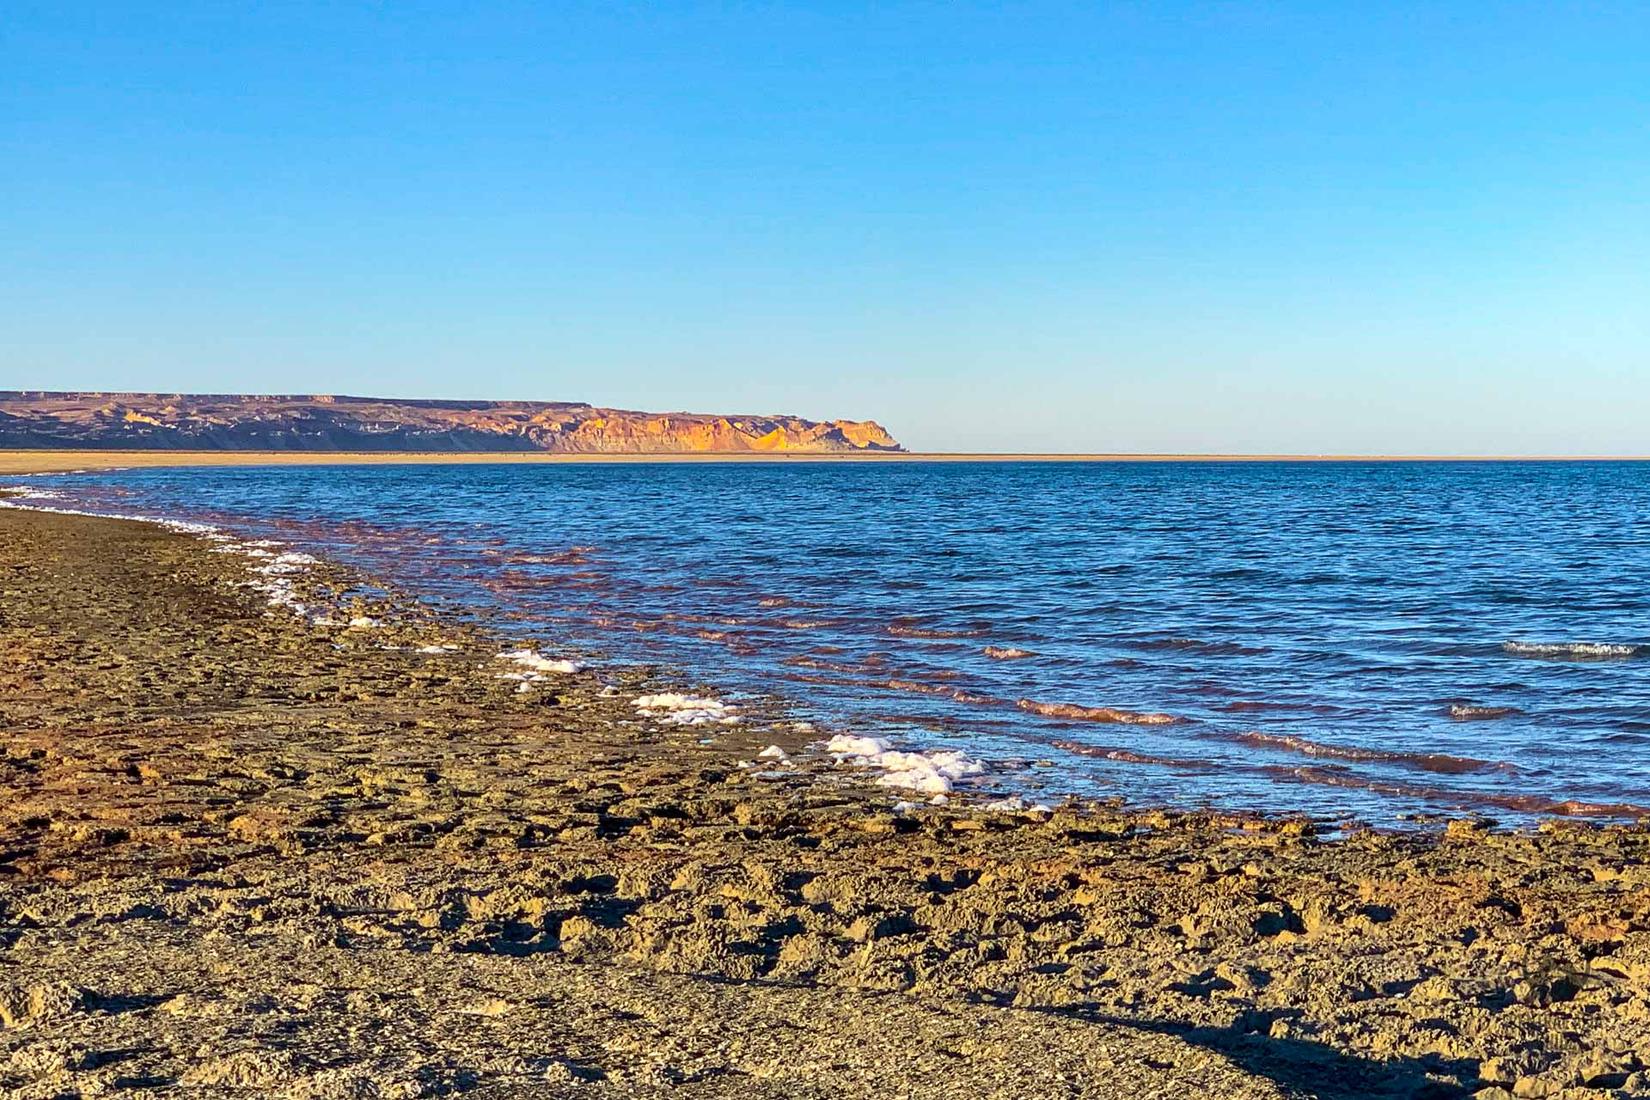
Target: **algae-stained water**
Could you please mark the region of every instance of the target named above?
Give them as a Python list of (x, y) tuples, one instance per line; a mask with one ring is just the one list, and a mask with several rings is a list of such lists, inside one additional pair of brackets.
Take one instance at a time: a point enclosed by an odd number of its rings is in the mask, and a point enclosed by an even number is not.
[(625, 464), (299, 467), (136, 471), (43, 479), (84, 507), (214, 519), (364, 565), (429, 598), (485, 607), (500, 622), (586, 655), (665, 664), (727, 692), (760, 695), (827, 726), (968, 750), (995, 762), (994, 779), (1010, 787), (1128, 797), (1133, 802), (1292, 810), (1385, 823), (1412, 812), (1478, 810), (1507, 821), (1550, 810), (1608, 814), (1616, 804), (1650, 804), (1650, 465), (1630, 463), (1188, 463)]

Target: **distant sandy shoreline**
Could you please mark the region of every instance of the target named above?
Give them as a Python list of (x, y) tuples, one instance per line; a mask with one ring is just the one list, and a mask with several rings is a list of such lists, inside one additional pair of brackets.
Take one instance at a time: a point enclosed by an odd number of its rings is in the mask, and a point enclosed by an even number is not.
[(1566, 455), (1427, 455), (1145, 454), (1037, 454), (910, 452), (812, 453), (714, 452), (638, 454), (574, 454), (535, 452), (412, 452), (57, 450), (0, 450), (0, 475), (47, 473), (119, 468), (314, 465), (477, 464), (572, 464), (736, 462), (758, 463), (1085, 462), (1457, 462), (1532, 461), (1549, 462), (1650, 461), (1650, 456)]

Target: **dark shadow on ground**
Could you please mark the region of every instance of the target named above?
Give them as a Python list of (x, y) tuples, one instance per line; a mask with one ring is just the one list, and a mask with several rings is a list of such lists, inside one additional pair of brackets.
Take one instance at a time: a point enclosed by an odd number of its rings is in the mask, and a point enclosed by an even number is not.
[[(1229, 1027), (1217, 1028), (1164, 1019), (1119, 1015), (1098, 1005), (1048, 1007), (1014, 1006), (1011, 998), (977, 994), (966, 999), (1018, 1011), (1041, 1012), (1097, 1025), (1173, 1036), (1219, 1054), (1244, 1071), (1271, 1081), (1286, 1093), (1301, 1100), (1457, 1100), (1471, 1097), (1479, 1086), (1477, 1061), (1440, 1057), (1374, 1059), (1347, 1052), (1307, 1038), (1274, 1038), (1269, 1032), (1274, 1020), (1295, 1018), (1295, 1010), (1250, 1013)], [(701, 973), (696, 976), (715, 984), (785, 988), (827, 988), (812, 981), (731, 978), (713, 973)], [(867, 998), (902, 998), (908, 994), (892, 990), (859, 990)]]
[(1200, 1026), (1168, 1020), (1120, 1016), (1093, 1006), (1068, 1006), (1035, 1010), (1096, 1023), (1174, 1036), (1219, 1053), (1246, 1071), (1267, 1078), (1286, 1091), (1311, 1100), (1367, 1100), (1372, 1097), (1411, 1098), (1418, 1100), (1450, 1100), (1470, 1096), (1478, 1074), (1475, 1062), (1438, 1057), (1378, 1060), (1347, 1053), (1307, 1038), (1273, 1038), (1267, 1031), (1271, 1021), (1243, 1020), (1228, 1028)]

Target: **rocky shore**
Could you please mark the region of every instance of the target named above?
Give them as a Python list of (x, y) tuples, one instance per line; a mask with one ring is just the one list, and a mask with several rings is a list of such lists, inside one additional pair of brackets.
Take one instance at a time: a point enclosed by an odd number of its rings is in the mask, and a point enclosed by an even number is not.
[(571, 454), (700, 453), (819, 453), (898, 452), (900, 444), (874, 421), (816, 421), (788, 415), (727, 415), (678, 412), (654, 413), (594, 407), (581, 402), (412, 400), (322, 395), (178, 394), (0, 390), (0, 448), (204, 449), (213, 451), (542, 452)]
[(0, 1096), (553, 1097), (1082, 1097), (1650, 1096), (1650, 831), (1564, 822), (1516, 833), (1462, 820), (1434, 833), (1316, 838), (1305, 824), (1074, 805), (1047, 811), (985, 810), (983, 798), (893, 812), (875, 771), (836, 763), (787, 722), (720, 722), (713, 708), (636, 701), (683, 691), (642, 671), (499, 658), (518, 645), (433, 614), (325, 563), (279, 575), (261, 558), (143, 523), (0, 509)]

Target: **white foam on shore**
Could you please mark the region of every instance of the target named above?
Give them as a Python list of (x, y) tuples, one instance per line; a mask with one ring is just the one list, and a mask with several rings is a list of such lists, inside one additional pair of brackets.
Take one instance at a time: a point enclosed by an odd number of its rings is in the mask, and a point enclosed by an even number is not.
[(959, 752), (946, 750), (924, 753), (893, 749), (887, 740), (875, 737), (837, 734), (823, 744), (824, 751), (840, 763), (883, 771), (876, 781), (878, 785), (911, 790), (932, 795), (949, 794), (960, 780), (984, 774), (984, 764)]
[(1021, 796), (1016, 795), (995, 800), (985, 804), (982, 808), (987, 811), (996, 812), (1052, 812), (1053, 807), (1043, 802), (1032, 802)]
[(666, 692), (640, 696), (633, 700), (633, 706), (644, 716), (668, 725), (700, 726), (705, 725), (737, 725), (742, 721), (737, 712), (738, 708), (711, 697)]
[(0, 486), (0, 493), (7, 493), (19, 498), (29, 500), (63, 499), (64, 494), (53, 490), (33, 488), (25, 485)]
[[(235, 554), (259, 563), (251, 569), (255, 578), (250, 585), (264, 596), (272, 607), (279, 607), (307, 617), (310, 609), (298, 598), (291, 578), (318, 563), (318, 558), (299, 552), (278, 550), (281, 544), (268, 540), (239, 540), (213, 525), (199, 522), (124, 513), (97, 512), (38, 503), (42, 500), (63, 499), (64, 493), (25, 486), (3, 486), (0, 491), (12, 493), (26, 502), (0, 497), (0, 507), (41, 512), (153, 524), (166, 530), (202, 538), (218, 544), (213, 552)], [(316, 615), (310, 621), (318, 625), (329, 624), (332, 620)]]
[(525, 648), (499, 654), (498, 659), (511, 662), (519, 666), (519, 670), (501, 673), (500, 678), (519, 682), (517, 692), (522, 695), (531, 692), (541, 683), (553, 676), (571, 675), (583, 671), (587, 666), (582, 662), (566, 659), (549, 658), (530, 648)]
[(530, 672), (542, 674), (549, 673), (567, 675), (583, 671), (587, 666), (582, 662), (566, 659), (548, 658), (529, 647), (499, 654), (499, 659), (513, 662)]
[[(0, 498), (0, 507), (57, 514), (148, 523), (176, 532), (217, 539), (221, 541), (234, 541), (214, 526), (203, 523), (133, 514), (99, 512), (41, 504), (20, 503), (18, 499)], [(0, 486), (0, 492), (8, 492), (24, 500), (62, 499), (64, 495), (51, 490), (34, 489), (24, 486)]]
[[(292, 578), (319, 563), (319, 559), (301, 552), (271, 550), (280, 545), (266, 540), (247, 542), (238, 541), (220, 531), (212, 530), (203, 536), (221, 544), (214, 552), (236, 554), (258, 562), (251, 570), (258, 579), (252, 582), (253, 588), (263, 594), (272, 606), (284, 608), (296, 614), (309, 616), (309, 608), (297, 596)], [(323, 615), (310, 616), (311, 622), (317, 625), (328, 625), (333, 621)]]

